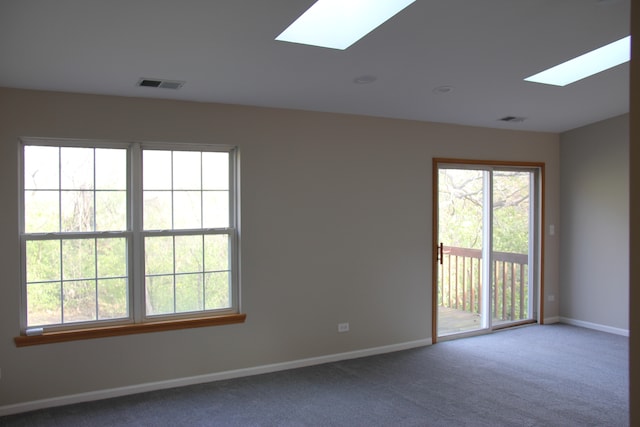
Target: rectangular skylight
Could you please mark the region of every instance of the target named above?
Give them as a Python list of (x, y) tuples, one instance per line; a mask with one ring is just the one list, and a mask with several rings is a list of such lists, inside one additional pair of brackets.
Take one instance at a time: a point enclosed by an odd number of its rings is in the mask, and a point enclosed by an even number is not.
[(402, 10), (416, 0), (319, 0), (276, 38), (276, 40), (343, 50), (347, 48)]
[(582, 55), (524, 79), (526, 81), (559, 86), (564, 86), (626, 62), (630, 60), (631, 37), (628, 36), (624, 38)]

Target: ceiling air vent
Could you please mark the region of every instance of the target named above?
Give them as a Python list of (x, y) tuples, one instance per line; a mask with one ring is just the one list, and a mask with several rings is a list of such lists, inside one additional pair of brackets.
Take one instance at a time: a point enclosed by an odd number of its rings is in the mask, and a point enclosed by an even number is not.
[(136, 86), (145, 87), (157, 88), (170, 89), (179, 89), (186, 83), (183, 81), (169, 80), (165, 80), (145, 78), (140, 78)]
[(522, 122), (526, 120), (526, 118), (525, 117), (511, 116), (506, 116), (504, 117), (499, 119), (499, 121), (515, 123)]

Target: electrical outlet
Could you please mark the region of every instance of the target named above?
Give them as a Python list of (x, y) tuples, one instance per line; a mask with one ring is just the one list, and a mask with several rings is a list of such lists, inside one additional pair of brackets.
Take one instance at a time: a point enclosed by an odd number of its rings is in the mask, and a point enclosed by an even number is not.
[(349, 330), (349, 323), (347, 322), (343, 323), (339, 323), (338, 326), (338, 332), (341, 333), (348, 332)]
[(549, 294), (551, 295), (548, 295), (548, 301), (550, 302), (554, 302), (555, 300), (555, 296), (553, 294)]

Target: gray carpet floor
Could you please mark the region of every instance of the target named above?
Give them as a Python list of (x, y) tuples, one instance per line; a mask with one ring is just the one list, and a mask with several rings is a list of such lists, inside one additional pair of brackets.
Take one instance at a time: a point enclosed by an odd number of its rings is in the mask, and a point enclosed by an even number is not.
[(628, 338), (566, 325), (536, 325), (502, 331), (487, 335), (444, 342), (427, 347), (268, 374), (146, 393), (19, 414), (0, 418), (0, 426), (607, 426), (625, 426), (629, 424), (628, 381)]

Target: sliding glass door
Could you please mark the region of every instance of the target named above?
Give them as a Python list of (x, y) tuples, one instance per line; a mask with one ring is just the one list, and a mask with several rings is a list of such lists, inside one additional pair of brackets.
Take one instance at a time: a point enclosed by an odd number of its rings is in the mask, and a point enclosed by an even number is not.
[(441, 161), (433, 164), (437, 168), (434, 225), (436, 240), (436, 275), (434, 282), (434, 308), (435, 336), (440, 338), (463, 334), (475, 333), (535, 320), (538, 285), (537, 265), (539, 208), (539, 193), (540, 169), (536, 167), (464, 163), (450, 163)]

